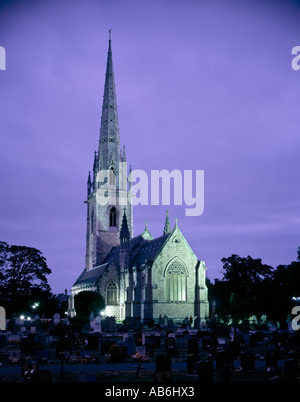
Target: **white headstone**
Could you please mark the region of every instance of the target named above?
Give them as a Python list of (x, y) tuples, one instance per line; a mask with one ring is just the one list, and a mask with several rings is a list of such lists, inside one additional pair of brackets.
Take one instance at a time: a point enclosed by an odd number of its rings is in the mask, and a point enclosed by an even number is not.
[(98, 316), (97, 316), (94, 321), (94, 332), (100, 332), (101, 334), (101, 318)]
[(56, 313), (53, 315), (53, 320), (54, 324), (56, 324), (60, 322), (60, 314)]

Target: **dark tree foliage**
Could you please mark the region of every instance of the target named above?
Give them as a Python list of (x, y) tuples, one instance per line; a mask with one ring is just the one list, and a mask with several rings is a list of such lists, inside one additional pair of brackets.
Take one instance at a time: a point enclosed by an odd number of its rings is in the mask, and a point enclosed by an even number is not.
[(270, 309), (270, 316), (274, 319), (279, 316), (278, 320), (283, 323), (291, 312), (292, 309), (295, 303), (291, 298), (300, 296), (300, 246), (298, 249), (298, 257), (296, 261), (292, 261), (289, 265), (279, 265), (273, 274), (272, 278), (272, 282), (270, 290), (270, 300), (272, 300), (272, 309)]
[(56, 304), (46, 277), (52, 272), (47, 265), (46, 259), (39, 250), (31, 247), (10, 245), (4, 242), (0, 242), (0, 304), (5, 307), (8, 315), (22, 313), (33, 313), (32, 307), (34, 303), (39, 302), (39, 311), (43, 310), (44, 313), (51, 312)]
[(286, 321), (287, 317), (291, 312), (293, 305), (292, 296), (299, 296), (300, 272), (300, 248), (298, 248), (298, 260), (288, 265), (280, 265), (275, 269), (267, 265), (262, 263), (261, 259), (254, 259), (249, 256), (245, 258), (234, 254), (227, 258), (222, 259), (224, 271), (222, 280), (216, 280), (214, 284), (208, 283), (210, 302), (215, 301), (218, 316), (227, 322), (229, 317), (232, 319), (234, 324), (244, 321), (252, 315), (256, 315), (258, 318), (265, 313), (270, 321), (278, 321), (282, 326), (286, 325)]
[(105, 302), (102, 296), (98, 293), (91, 291), (82, 291), (75, 296), (74, 300), (74, 304), (76, 312), (76, 315), (85, 320), (89, 319), (91, 313), (93, 312), (94, 316), (98, 316), (105, 307)]

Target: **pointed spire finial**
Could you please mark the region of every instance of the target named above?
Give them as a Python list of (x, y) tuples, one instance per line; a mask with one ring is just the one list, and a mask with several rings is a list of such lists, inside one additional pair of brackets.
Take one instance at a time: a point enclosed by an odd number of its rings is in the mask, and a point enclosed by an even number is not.
[(123, 210), (124, 210), (122, 223), (120, 231), (120, 243), (121, 249), (128, 248), (129, 246), (130, 233), (129, 231), (126, 213), (126, 207), (124, 206)]
[(109, 52), (111, 52), (111, 31), (113, 30), (109, 29)]
[(123, 149), (122, 160), (124, 162), (126, 162), (126, 158), (125, 145), (123, 145)]
[(89, 198), (89, 196), (91, 193), (92, 184), (91, 179), (91, 172), (89, 171), (87, 183), (87, 198)]
[(178, 227), (178, 218), (176, 216), (175, 221), (175, 226)]
[(166, 216), (164, 228), (163, 234), (165, 235), (170, 233), (171, 231), (169, 217), (169, 211), (167, 210), (166, 212)]

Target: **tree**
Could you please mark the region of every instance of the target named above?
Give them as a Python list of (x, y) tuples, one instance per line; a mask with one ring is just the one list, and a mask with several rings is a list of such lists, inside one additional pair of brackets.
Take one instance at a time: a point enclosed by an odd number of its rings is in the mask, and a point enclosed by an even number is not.
[(9, 245), (4, 242), (0, 242), (0, 302), (6, 309), (8, 314), (15, 313), (29, 313), (33, 304), (37, 302), (46, 304), (53, 303), (53, 297), (46, 277), (52, 272), (48, 267), (45, 258), (40, 251), (32, 247)]
[(91, 313), (93, 312), (94, 316), (98, 316), (105, 307), (105, 302), (103, 298), (99, 293), (91, 291), (83, 291), (74, 296), (74, 304), (76, 312), (76, 315), (86, 321), (89, 319)]
[(270, 284), (273, 269), (272, 267), (262, 263), (261, 259), (254, 259), (248, 255), (246, 258), (233, 254), (231, 257), (221, 259), (225, 271), (223, 279), (217, 283), (216, 290), (222, 302), (221, 314), (226, 317), (230, 316), (235, 324), (242, 320), (244, 320), (253, 314), (258, 315), (265, 313), (265, 296)]
[(287, 316), (291, 314), (291, 311), (294, 305), (292, 298), (300, 296), (299, 283), (300, 285), (300, 246), (297, 252), (297, 260), (292, 262), (287, 265), (279, 265), (274, 271), (272, 277), (272, 285), (270, 295), (270, 308), (269, 315), (271, 319), (275, 319), (283, 324), (285, 324)]

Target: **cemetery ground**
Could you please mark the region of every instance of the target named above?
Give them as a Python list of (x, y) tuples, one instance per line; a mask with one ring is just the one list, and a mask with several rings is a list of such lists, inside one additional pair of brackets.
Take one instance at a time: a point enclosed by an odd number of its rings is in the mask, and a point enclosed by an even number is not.
[(124, 332), (119, 332), (114, 329), (103, 332), (88, 332), (77, 334), (76, 341), (55, 335), (55, 331), (43, 330), (32, 327), (23, 327), (21, 331), (0, 331), (0, 382), (81, 382), (116, 383), (194, 383), (240, 383), (247, 382), (300, 383), (299, 334), (295, 331), (271, 331), (267, 330), (236, 332), (232, 341), (226, 328), (219, 328), (199, 330), (176, 326), (171, 329), (163, 328), (159, 330), (146, 328)]

